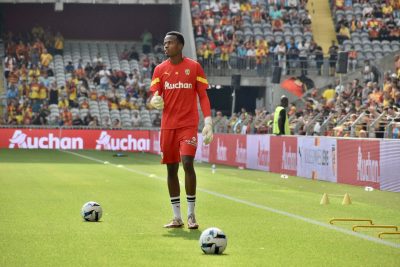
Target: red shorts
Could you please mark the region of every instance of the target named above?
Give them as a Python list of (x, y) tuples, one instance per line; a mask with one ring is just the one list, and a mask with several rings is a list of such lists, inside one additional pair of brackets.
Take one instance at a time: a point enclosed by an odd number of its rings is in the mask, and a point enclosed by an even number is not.
[(184, 127), (186, 128), (170, 129), (161, 129), (160, 143), (162, 160), (161, 159), (161, 163), (165, 164), (174, 163), (179, 163), (181, 160), (181, 155), (190, 156), (195, 156), (197, 147), (197, 127)]

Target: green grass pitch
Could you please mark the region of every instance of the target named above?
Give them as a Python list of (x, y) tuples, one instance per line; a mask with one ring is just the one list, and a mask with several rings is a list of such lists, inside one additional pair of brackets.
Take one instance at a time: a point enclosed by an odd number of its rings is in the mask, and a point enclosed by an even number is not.
[[(159, 156), (141, 153), (127, 153), (127, 157), (113, 157), (114, 152), (84, 151), (71, 152), (36, 150), (0, 150), (0, 267), (15, 266), (336, 266), (400, 266), (400, 237), (390, 236), (382, 240), (377, 238), (378, 230), (361, 229), (355, 234), (351, 231), (352, 223), (338, 223), (333, 227), (329, 226), (329, 220), (334, 217), (370, 218), (377, 224), (392, 224), (400, 226), (400, 194), (380, 191), (365, 192), (364, 188), (293, 177), (281, 179), (279, 174), (217, 166), (216, 173), (212, 174), (210, 164), (196, 163), (198, 185), (196, 213), (200, 226), (200, 230), (176, 229), (165, 229), (161, 226), (172, 218), (166, 182), (166, 168), (159, 163)], [(221, 228), (228, 236), (228, 245), (223, 256), (204, 255), (199, 247), (198, 240), (202, 230), (213, 226)], [(99, 202), (103, 209), (103, 217), (99, 223), (84, 222), (80, 215), (80, 209), (84, 203), (91, 200)], [(324, 192), (334, 195), (350, 194), (353, 204), (341, 205), (342, 197), (330, 197), (330, 205), (320, 205), (320, 200)], [(182, 214), (186, 217), (186, 196), (181, 185)], [(179, 176), (182, 181), (183, 172), (181, 167)]]

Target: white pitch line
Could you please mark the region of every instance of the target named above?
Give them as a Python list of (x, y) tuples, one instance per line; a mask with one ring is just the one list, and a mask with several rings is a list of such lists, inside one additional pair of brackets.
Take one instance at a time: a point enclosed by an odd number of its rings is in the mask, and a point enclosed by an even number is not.
[[(342, 228), (329, 224), (305, 217), (284, 211), (276, 209), (263, 205), (244, 200), (227, 195), (219, 193), (202, 188), (197, 188), (197, 190), (217, 197), (233, 201), (234, 202), (244, 204), (248, 206), (254, 207), (291, 218), (299, 220), (315, 225), (323, 227), (328, 229), (333, 230), (356, 237), (376, 243), (384, 245), (395, 248), (400, 248), (400, 244), (390, 242), (374, 237)], [(154, 175), (150, 175), (150, 173), (140, 171), (123, 166), (123, 167), (119, 169), (124, 169), (130, 172), (142, 175), (151, 178), (164, 181), (167, 179)], [(93, 161), (103, 164), (104, 161), (91, 157), (87, 156), (71, 151), (59, 150), (59, 151), (70, 154)], [(109, 166), (117, 167), (118, 165), (110, 163)]]

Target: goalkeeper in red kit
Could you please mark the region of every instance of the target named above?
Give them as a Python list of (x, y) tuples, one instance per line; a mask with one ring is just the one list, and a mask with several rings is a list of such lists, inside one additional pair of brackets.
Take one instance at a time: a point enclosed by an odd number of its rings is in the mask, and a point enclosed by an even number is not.
[(199, 99), (200, 104), (204, 118), (205, 125), (202, 132), (204, 144), (209, 144), (213, 138), (210, 104), (206, 91), (208, 87), (208, 83), (201, 65), (196, 61), (183, 56), (182, 51), (185, 42), (182, 34), (178, 32), (173, 31), (167, 33), (164, 39), (164, 48), (167, 59), (156, 67), (153, 75), (150, 89), (153, 94), (150, 104), (155, 108), (163, 110), (161, 125), (161, 131), (160, 142), (162, 159), (162, 163), (167, 165), (168, 176), (167, 180), (171, 204), (173, 209), (174, 217), (171, 222), (163, 226), (167, 228), (178, 228), (183, 227), (184, 223), (182, 219), (180, 207), (180, 187), (178, 177), (178, 173), (179, 163), (182, 162), (183, 167), (185, 174), (185, 188), (188, 205), (188, 211), (187, 224), (189, 229), (197, 229), (199, 226), (196, 220), (195, 213), (196, 189), (196, 174), (194, 168), (194, 159), (197, 147), (197, 133), (199, 118), (197, 106), (197, 99)]

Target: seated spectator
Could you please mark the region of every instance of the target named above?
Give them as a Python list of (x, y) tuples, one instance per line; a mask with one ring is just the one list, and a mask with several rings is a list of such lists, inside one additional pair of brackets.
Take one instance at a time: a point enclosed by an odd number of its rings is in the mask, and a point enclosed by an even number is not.
[(43, 68), (44, 66), (46, 70), (48, 68), (50, 63), (52, 62), (53, 58), (53, 56), (49, 53), (48, 53), (47, 49), (43, 49), (43, 53), (40, 56), (40, 61)]
[(58, 108), (61, 109), (67, 108), (69, 106), (69, 102), (64, 95), (61, 95), (61, 96), (58, 102)]
[(87, 100), (85, 99), (81, 102), (80, 107), (80, 109), (89, 109), (89, 104)]
[(64, 39), (60, 32), (57, 32), (54, 38), (54, 44), (55, 54), (58, 55), (63, 55), (64, 45)]
[(88, 124), (89, 127), (96, 127), (100, 126), (98, 121), (98, 117), (96, 116), (94, 116), (94, 118), (93, 116)]
[(137, 51), (136, 52), (136, 47), (134, 46), (132, 46), (129, 51), (129, 60), (134, 60), (139, 61), (139, 55)]
[(105, 116), (102, 118), (101, 125), (103, 127), (109, 128), (111, 125), (110, 117), (109, 116)]
[(279, 32), (283, 31), (283, 27), (284, 23), (281, 19), (274, 19), (272, 22), (272, 31), (274, 32), (281, 31)]
[(72, 115), (68, 108), (69, 107), (64, 107), (61, 116), (62, 125), (67, 126), (71, 126), (72, 124)]
[[(138, 113), (136, 112), (134, 113), (133, 114), (133, 115), (131, 119), (132, 125), (133, 127), (137, 127), (136, 128), (141, 126), (141, 118), (140, 118)], [(153, 120), (153, 124), (154, 126), (154, 122)]]
[(72, 122), (72, 125), (75, 126), (80, 126), (84, 125), (84, 123), (82, 119), (80, 118), (79, 114), (76, 114)]
[(213, 120), (214, 132), (217, 133), (226, 133), (227, 131), (227, 124), (228, 122), (225, 116), (223, 116), (221, 111), (217, 111), (216, 113), (216, 117)]
[(161, 125), (161, 118), (159, 113), (156, 113), (155, 117), (153, 121), (153, 126), (156, 127), (160, 127)]
[(102, 62), (103, 64), (103, 60), (102, 57), (100, 53), (97, 53), (97, 54), (93, 60), (91, 61), (95, 64), (98, 65), (103, 65)]
[(72, 61), (69, 61), (66, 67), (65, 66), (65, 71), (68, 73), (73, 73), (74, 71), (74, 67)]
[(351, 46), (351, 50), (348, 53), (348, 67), (349, 71), (355, 71), (355, 70), (357, 66), (357, 59), (358, 53), (355, 49), (354, 46)]
[(339, 31), (337, 35), (337, 37), (339, 44), (342, 44), (344, 40), (349, 40), (350, 38), (350, 31), (348, 27), (344, 24), (343, 23), (340, 27)]
[(121, 128), (121, 124), (120, 120), (115, 118), (112, 122), (112, 126), (111, 127), (115, 129), (119, 129)]

